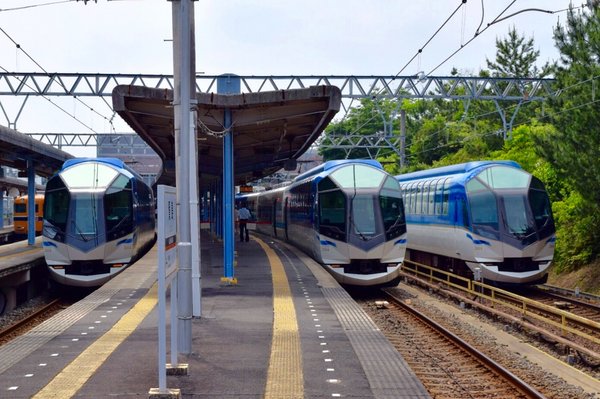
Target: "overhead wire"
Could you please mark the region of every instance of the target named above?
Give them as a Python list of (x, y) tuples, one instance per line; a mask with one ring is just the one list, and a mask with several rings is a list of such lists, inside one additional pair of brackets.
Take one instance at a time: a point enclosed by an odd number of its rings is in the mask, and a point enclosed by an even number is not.
[(14, 7), (10, 8), (6, 8), (4, 9), (0, 8), (0, 12), (13, 11), (40, 7), (44, 6), (60, 4), (64, 3), (73, 2), (77, 0), (59, 0), (61, 1), (56, 1), (23, 6)]
[[(19, 50), (24, 54), (40, 69), (49, 77), (51, 77), (51, 74), (31, 56), (28, 52), (7, 33), (1, 26), (0, 30), (16, 47)], [(104, 115), (100, 113), (75, 95), (73, 95), (73, 98), (87, 108), (92, 112), (96, 114), (105, 120), (109, 123), (113, 131), (115, 130), (113, 123), (113, 118), (108, 118)], [(69, 91), (65, 85), (61, 80), (58, 80), (59, 85), (67, 92)], [(105, 103), (112, 111), (112, 107), (108, 104), (104, 98), (102, 98)], [(95, 131), (95, 130), (84, 124), (87, 128), (91, 130), (95, 133), (99, 133)], [(35, 91), (32, 87), (26, 84), (27, 87)], [(22, 80), (16, 78), (20, 81)], [(78, 118), (72, 116), (76, 119)], [(68, 111), (62, 110), (66, 112)]]
[(460, 0), (460, 4), (456, 7), (446, 19), (438, 28), (429, 38), (417, 51), (412, 57), (395, 75), (392, 79), (393, 80), (399, 76), (412, 62), (416, 57), (420, 55), (423, 51), (429, 44), (447, 24), (454, 16), (460, 9), (462, 7), (467, 3), (467, 0)]
[[(534, 8), (530, 8), (519, 10), (503, 17), (502, 16), (517, 0), (512, 0), (512, 2), (489, 23), (488, 23), (484, 29), (480, 31), (483, 20), (483, 14), (484, 8), (482, 0), (482, 21), (471, 39), (464, 43), (441, 62), (426, 74), (430, 75), (453, 57), (493, 25), (525, 12), (541, 12), (549, 14), (554, 14), (566, 11), (570, 9), (549, 10)], [(585, 7), (585, 4), (580, 6), (573, 6), (572, 9), (576, 9)]]
[[(59, 105), (54, 102), (45, 95), (41, 94), (41, 97), (48, 101), (50, 103), (57, 108), (72, 118), (91, 131), (95, 133), (97, 133), (93, 128), (89, 126), (84, 122), (79, 119), (68, 111), (63, 108)], [(36, 90), (26, 82), (24, 83), (22, 79), (17, 78), (18, 81), (22, 83), (27, 87), (32, 90)], [(9, 73), (7, 69), (0, 65), (0, 70), (1, 68), (4, 72)]]
[[(516, 0), (512, 0), (490, 23), (488, 23), (484, 29), (480, 31), (483, 24), (485, 11), (484, 0), (481, 0), (481, 19), (479, 25), (471, 39), (470, 39), (453, 52), (434, 68), (425, 75), (431, 75), (434, 71), (438, 69), (460, 51), (472, 42), (484, 32), (495, 24), (524, 12), (544, 12), (549, 14), (553, 14), (569, 10), (570, 9), (549, 10), (545, 10), (534, 8), (530, 8), (517, 11), (509, 15), (502, 17), (510, 7), (515, 4)], [(400, 70), (391, 80), (396, 79), (412, 62), (418, 56), (420, 56), (424, 49), (462, 7), (466, 4), (467, 0), (461, 0), (461, 3), (452, 11), (450, 15), (426, 42)], [(383, 87), (372, 97), (376, 103), (383, 91)], [(365, 125), (377, 117), (375, 114), (360, 126)], [(358, 129), (356, 129), (344, 134), (351, 135), (357, 133)], [(572, 9), (583, 8), (583, 6), (573, 6)], [(440, 132), (435, 132), (431, 134), (437, 134)]]

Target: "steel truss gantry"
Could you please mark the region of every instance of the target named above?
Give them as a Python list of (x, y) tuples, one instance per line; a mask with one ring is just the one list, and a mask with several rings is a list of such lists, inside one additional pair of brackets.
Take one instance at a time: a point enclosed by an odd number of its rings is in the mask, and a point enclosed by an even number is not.
[[(523, 102), (541, 101), (557, 95), (558, 91), (553, 85), (553, 79), (444, 76), (395, 76), (289, 75), (251, 75), (240, 76), (242, 93), (249, 93), (304, 88), (314, 85), (334, 85), (340, 88), (342, 95), (343, 116), (347, 114), (356, 101), (364, 98), (379, 99), (443, 99), (464, 101), (466, 110), (472, 100), (484, 100), (493, 101), (503, 123), (505, 138), (511, 130), (513, 122)], [(136, 85), (154, 88), (173, 89), (173, 75), (145, 74), (74, 73), (34, 73), (0, 72), (0, 106), (10, 128), (15, 128), (29, 96), (109, 97), (116, 85)], [(399, 153), (399, 139), (391, 134), (391, 129), (386, 128), (384, 132), (379, 132), (368, 138), (336, 135), (330, 147), (341, 148), (348, 145), (354, 148), (367, 148), (371, 151), (390, 147)], [(65, 145), (78, 146), (97, 145), (99, 141), (94, 133), (51, 133), (29, 132), (29, 134), (48, 144), (58, 145), (59, 139)], [(196, 78), (196, 91), (201, 92), (215, 92), (218, 76), (198, 74)], [(23, 97), (17, 115), (11, 120), (1, 101), (2, 96)], [(499, 104), (508, 102), (517, 103), (511, 116)], [(385, 126), (391, 126), (391, 120), (386, 120), (381, 112)]]

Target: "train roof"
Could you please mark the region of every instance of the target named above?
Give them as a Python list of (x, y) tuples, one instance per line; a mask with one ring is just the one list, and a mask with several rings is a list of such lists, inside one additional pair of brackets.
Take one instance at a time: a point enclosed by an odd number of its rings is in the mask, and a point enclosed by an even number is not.
[(457, 175), (468, 173), (483, 167), (497, 165), (507, 166), (521, 169), (521, 167), (516, 161), (473, 161), (470, 162), (430, 169), (404, 174), (396, 176), (397, 180), (401, 182), (446, 176)]
[(297, 182), (303, 180), (307, 178), (329, 170), (334, 169), (342, 165), (349, 164), (363, 164), (371, 166), (381, 170), (383, 170), (382, 165), (378, 161), (369, 159), (354, 159), (352, 160), (338, 160), (328, 161), (305, 172), (301, 174), (294, 178), (293, 182)]
[(64, 170), (70, 167), (81, 163), (90, 162), (95, 162), (100, 163), (107, 164), (119, 169), (123, 169), (127, 171), (133, 175), (136, 179), (142, 180), (141, 176), (124, 162), (120, 159), (116, 158), (106, 157), (95, 158), (89, 157), (83, 157), (81, 158), (76, 158), (70, 159), (64, 162), (61, 170)]

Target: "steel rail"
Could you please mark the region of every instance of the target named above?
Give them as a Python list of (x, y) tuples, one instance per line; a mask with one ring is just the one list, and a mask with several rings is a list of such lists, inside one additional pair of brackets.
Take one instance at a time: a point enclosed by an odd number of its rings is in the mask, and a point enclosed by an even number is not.
[(534, 399), (545, 399), (546, 397), (517, 376), (501, 365), (480, 351), (433, 320), (406, 304), (400, 299), (396, 297), (386, 289), (381, 289), (392, 302), (431, 328), (435, 330), (459, 348), (468, 353), (493, 372), (506, 380), (516, 389), (529, 398)]
[(50, 309), (55, 306), (60, 302), (60, 298), (56, 298), (47, 304), (41, 307), (34, 312), (24, 318), (1, 330), (0, 331), (0, 339), (2, 339), (8, 335), (18, 330), (37, 317), (38, 317), (46, 312)]

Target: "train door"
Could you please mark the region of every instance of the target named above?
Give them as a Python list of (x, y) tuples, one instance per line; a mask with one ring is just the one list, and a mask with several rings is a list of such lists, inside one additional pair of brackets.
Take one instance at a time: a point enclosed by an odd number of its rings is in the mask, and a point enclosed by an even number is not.
[(277, 198), (275, 198), (274, 200), (273, 198), (272, 211), (272, 215), (271, 215), (273, 231), (273, 236), (277, 238)]
[(287, 240), (289, 239), (288, 234), (288, 219), (289, 215), (288, 206), (288, 199), (286, 196), (284, 204), (284, 212), (283, 219), (285, 235), (285, 239)]

